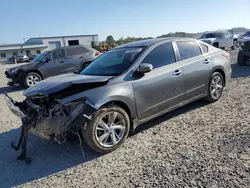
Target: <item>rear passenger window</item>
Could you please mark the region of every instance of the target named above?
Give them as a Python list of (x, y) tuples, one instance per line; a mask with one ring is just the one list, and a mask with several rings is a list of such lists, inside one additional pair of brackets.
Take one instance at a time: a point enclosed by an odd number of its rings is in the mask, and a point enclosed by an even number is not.
[(152, 64), (154, 69), (160, 67), (176, 62), (174, 51), (172, 45), (172, 43), (167, 43), (156, 47), (145, 57), (142, 63), (147, 63)]
[(199, 45), (202, 47), (203, 53), (208, 53), (208, 47), (206, 45), (202, 44)]
[(62, 50), (58, 50), (53, 52), (53, 58), (56, 59), (65, 57), (65, 52), (62, 48)]
[(196, 42), (184, 41), (177, 41), (176, 43), (178, 48), (181, 60), (183, 60), (198, 56), (202, 55), (201, 54), (201, 52), (200, 48)]
[(91, 52), (89, 50), (83, 47), (79, 47), (80, 49), (81, 54), (82, 53), (86, 53)]
[(77, 48), (67, 48), (66, 50), (67, 56), (73, 56), (78, 55), (78, 51)]

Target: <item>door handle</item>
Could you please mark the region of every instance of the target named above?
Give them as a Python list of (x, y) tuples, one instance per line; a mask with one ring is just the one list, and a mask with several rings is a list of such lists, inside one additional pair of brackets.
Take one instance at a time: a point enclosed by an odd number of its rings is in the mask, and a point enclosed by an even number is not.
[(175, 76), (177, 76), (181, 74), (181, 70), (175, 70), (173, 74)]
[(207, 59), (206, 59), (204, 62), (204, 64), (207, 64), (211, 61)]
[(79, 59), (83, 59), (83, 56), (80, 56)]
[(64, 61), (59, 62), (62, 63), (64, 63)]

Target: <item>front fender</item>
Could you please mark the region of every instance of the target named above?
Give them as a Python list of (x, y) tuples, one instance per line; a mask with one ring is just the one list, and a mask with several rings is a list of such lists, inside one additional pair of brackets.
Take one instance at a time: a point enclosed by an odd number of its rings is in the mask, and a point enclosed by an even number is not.
[(98, 110), (100, 107), (108, 103), (113, 102), (120, 102), (127, 106), (130, 111), (132, 118), (136, 117), (136, 109), (134, 99), (133, 87), (131, 82), (128, 83), (112, 84), (99, 87), (82, 92), (65, 98), (58, 101), (62, 104), (65, 104), (74, 100), (75, 100), (86, 97), (86, 103), (87, 103), (94, 108)]

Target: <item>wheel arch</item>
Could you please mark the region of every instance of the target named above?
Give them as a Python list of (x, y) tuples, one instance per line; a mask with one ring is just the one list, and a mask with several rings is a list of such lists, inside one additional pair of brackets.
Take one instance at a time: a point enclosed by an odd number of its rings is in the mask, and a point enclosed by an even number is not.
[(134, 106), (133, 105), (133, 101), (130, 100), (130, 98), (123, 96), (111, 96), (106, 98), (104, 99), (106, 100), (100, 100), (95, 102), (95, 105), (91, 105), (93, 106), (97, 109), (99, 109), (103, 107), (111, 104), (115, 104), (123, 108), (128, 114), (131, 118), (132, 119), (136, 117), (136, 111)]
[(30, 69), (32, 70), (25, 71), (24, 73), (23, 80), (26, 76), (26, 75), (32, 72), (34, 72), (38, 74), (43, 78), (41, 79), (44, 79), (44, 75), (42, 71), (38, 69)]
[(128, 115), (130, 122), (130, 134), (132, 134), (132, 133), (135, 128), (134, 122), (133, 119), (136, 118), (132, 115), (131, 110), (128, 105), (124, 102), (120, 100), (114, 100), (107, 102), (100, 107), (101, 108), (111, 105), (115, 105), (120, 107), (125, 110)]
[(225, 87), (226, 81), (226, 75), (223, 67), (219, 66), (218, 66), (214, 68), (212, 72), (212, 74), (215, 72), (219, 72), (222, 76), (224, 81), (223, 84), (224, 88)]
[(111, 101), (107, 102), (100, 107), (101, 108), (105, 107), (106, 106), (112, 105), (116, 105), (122, 108), (126, 111), (130, 118), (131, 118), (131, 111), (128, 106), (127, 104), (122, 101), (116, 100)]

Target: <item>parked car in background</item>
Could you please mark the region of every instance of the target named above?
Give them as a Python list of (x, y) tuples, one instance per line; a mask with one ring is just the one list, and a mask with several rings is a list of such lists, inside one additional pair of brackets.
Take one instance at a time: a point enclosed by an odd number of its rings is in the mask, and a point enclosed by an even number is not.
[(250, 31), (247, 31), (246, 33), (238, 37), (238, 42), (240, 46), (242, 44), (240, 43), (244, 43), (242, 42), (250, 40)]
[[(78, 74), (66, 74), (50, 78), (24, 91), (26, 99), (22, 102), (14, 103), (13, 100), (6, 95), (6, 100), (8, 105), (12, 110), (16, 114), (23, 118), (23, 123), (27, 119), (27, 123), (23, 125), (23, 136), (29, 130), (41, 137), (45, 139), (49, 139), (60, 140), (69, 133), (76, 133), (81, 131), (86, 143), (94, 150), (101, 153), (107, 153), (112, 151), (119, 147), (126, 139), (130, 131), (135, 129), (136, 126), (170, 111), (196, 100), (204, 98), (211, 102), (217, 101), (222, 96), (223, 91), (231, 77), (231, 71), (230, 54), (222, 50), (195, 39), (174, 38), (159, 38), (134, 42), (122, 45), (114, 48), (98, 57), (88, 66)], [(28, 139), (24, 136), (23, 141)]]
[(28, 62), (29, 61), (29, 57), (26, 55), (19, 55), (15, 56), (15, 57), (17, 61), (17, 63)]
[(41, 55), (39, 54), (28, 54), (29, 60), (31, 61), (35, 59), (38, 55)]
[(217, 31), (204, 33), (200, 38), (200, 40), (209, 44), (217, 48), (223, 48), (221, 49), (230, 48), (233, 50), (236, 49), (237, 45), (237, 38), (235, 38), (235, 35), (234, 35), (232, 30), (219, 30)]
[(238, 54), (237, 59), (238, 64), (243, 66), (244, 65), (250, 64), (250, 37), (249, 39), (245, 38), (245, 39), (241, 41), (239, 50)]
[(29, 63), (24, 65), (8, 69), (5, 73), (7, 78), (9, 79), (8, 85), (18, 84), (22, 84), (23, 86), (27, 88), (32, 86), (44, 79), (53, 76), (61, 74), (73, 72), (79, 70), (81, 70), (90, 63), (101, 53), (97, 51), (90, 47), (81, 45), (72, 46), (57, 48), (51, 51), (46, 51), (38, 56), (33, 60)]

